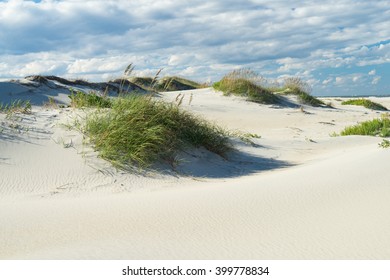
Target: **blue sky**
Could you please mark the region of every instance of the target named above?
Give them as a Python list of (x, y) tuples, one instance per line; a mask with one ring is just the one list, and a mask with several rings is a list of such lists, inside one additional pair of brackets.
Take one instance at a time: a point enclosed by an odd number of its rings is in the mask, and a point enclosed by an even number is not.
[(72, 78), (86, 78), (90, 80), (106, 80), (120, 76), (127, 65), (133, 62), (137, 75), (154, 75), (158, 69), (163, 68), (163, 75), (179, 75), (202, 82), (219, 80), (226, 72), (247, 66), (267, 78), (281, 80), (287, 76), (300, 76), (312, 85), (314, 95), (390, 95), (390, 1), (331, 0), (309, 1), (265, 0), (207, 0), (164, 0), (68, 1), (52, 0), (32, 1), (10, 0), (0, 2), (0, 78), (18, 78), (33, 74), (56, 75)]

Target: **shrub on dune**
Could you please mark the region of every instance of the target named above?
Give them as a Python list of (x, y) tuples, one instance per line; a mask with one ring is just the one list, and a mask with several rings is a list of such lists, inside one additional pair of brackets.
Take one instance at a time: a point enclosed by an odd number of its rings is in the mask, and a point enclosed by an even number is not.
[(202, 85), (196, 82), (183, 78), (175, 76), (170, 77), (165, 77), (160, 79), (156, 78), (148, 77), (135, 77), (131, 78), (131, 81), (140, 86), (144, 88), (149, 90), (164, 91), (171, 91), (186, 90), (197, 89), (202, 87)]
[(284, 89), (283, 93), (296, 95), (298, 98), (299, 102), (316, 107), (325, 105), (325, 103), (309, 94), (311, 90), (311, 89), (310, 85), (298, 77), (289, 77), (284, 80)]
[(387, 111), (387, 108), (378, 103), (372, 101), (367, 99), (361, 98), (359, 99), (353, 99), (345, 101), (340, 104), (345, 105), (353, 105), (362, 106), (369, 109), (376, 110)]
[(234, 94), (235, 95), (247, 97), (249, 101), (267, 104), (274, 104), (279, 102), (279, 98), (275, 95), (269, 90), (261, 85), (264, 80), (262, 77), (255, 72), (249, 69), (239, 69), (241, 70), (236, 70), (226, 75), (218, 82), (213, 85), (214, 89), (222, 91), (226, 95)]
[(146, 89), (148, 89), (152, 87), (153, 79), (152, 77), (133, 77), (129, 80), (132, 82)]
[(15, 113), (30, 114), (31, 114), (32, 106), (30, 101), (24, 101), (20, 99), (16, 100), (15, 100), (9, 104), (6, 104), (0, 103), (0, 113), (3, 112), (7, 114), (7, 115), (11, 115)]
[(77, 108), (88, 107), (105, 108), (109, 108), (113, 105), (111, 101), (107, 96), (103, 95), (98, 95), (97, 93), (93, 92), (89, 93), (89, 94), (79, 91), (75, 92), (73, 90), (69, 96), (71, 100), (70, 106)]
[(380, 146), (378, 147), (385, 148), (390, 148), (390, 141), (386, 139), (383, 139), (381, 143), (377, 144)]
[(385, 114), (379, 119), (375, 119), (368, 121), (363, 122), (359, 124), (345, 128), (341, 133), (342, 136), (351, 135), (368, 135), (373, 136), (390, 137), (390, 119), (389, 115)]
[[(213, 85), (214, 89), (222, 91), (226, 95), (234, 94), (247, 97), (249, 101), (267, 104), (276, 104), (281, 102), (278, 94), (292, 94), (297, 96), (300, 103), (315, 106), (326, 106), (323, 102), (309, 94), (311, 88), (307, 83), (298, 77), (291, 77), (285, 79), (283, 88), (271, 87), (263, 86), (269, 82), (255, 72), (249, 69), (239, 69), (241, 70), (236, 70), (226, 75), (218, 82)], [(272, 92), (278, 92), (275, 94)]]
[(176, 105), (154, 100), (149, 96), (134, 95), (124, 98), (114, 99), (111, 110), (97, 111), (87, 117), (84, 132), (90, 137), (91, 141), (102, 157), (110, 161), (116, 166), (123, 167), (134, 164), (142, 167), (146, 167), (157, 161), (164, 160), (171, 162), (177, 152), (187, 146), (202, 147), (224, 157), (231, 147), (228, 137), (228, 133), (219, 127), (211, 124), (202, 119), (182, 110)]
[(187, 79), (175, 76), (171, 76), (173, 77), (165, 77), (159, 80), (156, 85), (156, 89), (160, 91), (169, 91), (188, 90), (197, 89), (202, 87), (202, 85), (194, 81)]

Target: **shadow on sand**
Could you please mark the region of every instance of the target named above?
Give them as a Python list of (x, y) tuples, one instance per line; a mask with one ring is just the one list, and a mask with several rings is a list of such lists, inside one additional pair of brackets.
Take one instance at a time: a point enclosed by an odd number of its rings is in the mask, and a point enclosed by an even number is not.
[(175, 170), (181, 175), (203, 178), (212, 178), (217, 179), (238, 177), (271, 170), (289, 167), (293, 165), (287, 162), (271, 158), (267, 158), (263, 157), (243, 151), (235, 150), (229, 154), (227, 159), (225, 159), (204, 149), (200, 148), (187, 153), (183, 156), (179, 158), (179, 164)]

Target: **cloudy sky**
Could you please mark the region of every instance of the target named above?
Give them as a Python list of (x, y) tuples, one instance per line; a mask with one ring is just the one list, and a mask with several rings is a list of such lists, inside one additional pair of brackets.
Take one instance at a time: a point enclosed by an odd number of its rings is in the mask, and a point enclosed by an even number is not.
[(223, 75), (236, 68), (249, 67), (267, 78), (280, 79), (286, 76), (300, 76), (311, 83), (314, 95), (353, 95), (390, 94), (390, 1), (344, 0), (299, 1), (281, 0), (132, 0), (77, 1), (45, 0), (40, 1), (0, 0), (0, 79), (22, 77), (33, 74), (56, 75), (73, 78), (86, 78), (90, 80), (105, 80), (120, 76), (127, 65), (133, 62), (138, 75), (154, 75), (158, 69), (163, 68), (163, 75), (179, 75), (202, 82), (219, 80)]

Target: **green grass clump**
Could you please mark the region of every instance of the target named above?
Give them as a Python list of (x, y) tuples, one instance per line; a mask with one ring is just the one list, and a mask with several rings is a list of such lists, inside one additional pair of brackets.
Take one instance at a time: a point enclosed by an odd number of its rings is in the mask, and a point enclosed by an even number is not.
[(286, 94), (292, 94), (297, 96), (300, 103), (316, 107), (323, 106), (327, 105), (325, 103), (309, 94), (311, 92), (311, 88), (308, 83), (307, 83), (300, 78), (298, 77), (289, 77), (284, 80), (284, 86), (283, 93)]
[(187, 79), (175, 76), (171, 77), (165, 77), (158, 81), (156, 88), (161, 91), (169, 91), (188, 90), (197, 89), (202, 87), (202, 85), (194, 81)]
[(358, 99), (353, 99), (345, 101), (340, 104), (345, 105), (351, 105), (364, 106), (364, 107), (369, 109), (376, 110), (387, 111), (387, 108), (378, 103), (370, 101), (370, 100), (362, 98)]
[(81, 91), (73, 92), (73, 90), (69, 96), (71, 100), (71, 106), (77, 108), (87, 107), (104, 108), (110, 108), (112, 105), (112, 101), (106, 96), (101, 96), (97, 95), (94, 91), (88, 94)]
[(363, 122), (359, 124), (345, 128), (341, 133), (342, 136), (351, 135), (368, 135), (372, 136), (389, 137), (390, 135), (390, 119), (389, 115), (384, 115), (379, 119), (375, 119), (368, 121)]
[(385, 148), (390, 148), (390, 141), (385, 139), (383, 139), (381, 143), (377, 144), (380, 146), (378, 147)]
[(202, 87), (202, 85), (196, 82), (183, 78), (175, 76), (158, 79), (158, 74), (154, 78), (150, 77), (135, 77), (131, 78), (132, 82), (148, 90), (163, 91), (169, 91), (188, 90), (197, 89)]
[(86, 125), (84, 129), (86, 134), (90, 137), (91, 141), (102, 157), (110, 161), (115, 165), (122, 168), (131, 165), (142, 167), (150, 166), (154, 162), (162, 161), (172, 162), (177, 152), (187, 146), (204, 147), (208, 150), (224, 157), (231, 148), (228, 132), (202, 119), (182, 110), (176, 105), (154, 100), (149, 96), (134, 95), (124, 98), (119, 98), (112, 103), (112, 108), (106, 112), (98, 111), (87, 118)]
[(222, 91), (225, 95), (229, 95), (233, 94), (235, 95), (247, 97), (248, 100), (254, 102), (266, 104), (274, 104), (279, 103), (279, 98), (275, 95), (269, 90), (260, 84), (265, 80), (253, 71), (249, 69), (239, 69), (241, 70), (236, 70), (226, 75), (218, 82), (214, 83), (213, 87), (217, 90)]
[(152, 77), (132, 77), (130, 80), (130, 81), (139, 86), (146, 89), (152, 87), (153, 79)]
[(11, 103), (10, 104), (6, 104), (0, 103), (0, 112), (6, 113), (7, 115), (11, 115), (15, 113), (30, 114), (31, 114), (31, 112), (32, 106), (30, 101), (25, 101), (18, 99), (19, 100), (15, 100)]
[(323, 106), (327, 105), (326, 104), (320, 100), (305, 92), (298, 92), (294, 93), (298, 96), (299, 103), (300, 102), (304, 104), (316, 107)]

